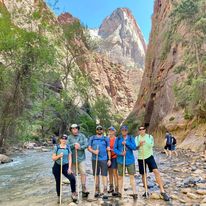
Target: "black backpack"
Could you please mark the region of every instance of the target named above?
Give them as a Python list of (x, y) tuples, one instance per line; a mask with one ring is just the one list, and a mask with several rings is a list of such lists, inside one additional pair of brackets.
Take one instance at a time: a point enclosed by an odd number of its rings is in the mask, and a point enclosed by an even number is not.
[(175, 137), (173, 135), (172, 137), (173, 141), (172, 144), (175, 145), (176, 145), (177, 141)]

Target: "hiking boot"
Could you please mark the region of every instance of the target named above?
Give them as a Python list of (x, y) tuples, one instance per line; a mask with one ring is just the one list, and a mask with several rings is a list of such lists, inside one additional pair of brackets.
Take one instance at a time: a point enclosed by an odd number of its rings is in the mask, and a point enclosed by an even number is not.
[(146, 193), (146, 191), (142, 196), (146, 198), (147, 197), (149, 197), (149, 192)]
[(94, 197), (97, 198), (101, 197), (100, 196), (100, 193), (99, 192), (95, 192), (95, 193)]
[(164, 192), (161, 192), (161, 198), (162, 196), (163, 200), (167, 201), (170, 201), (170, 197)]
[(103, 196), (102, 199), (108, 199), (107, 188), (108, 187), (105, 187), (103, 192)]
[(118, 190), (119, 192), (118, 187), (115, 187), (115, 191), (113, 193), (112, 191), (112, 196), (114, 196), (114, 197), (118, 195)]
[(71, 197), (74, 203), (75, 202), (78, 200), (78, 199), (76, 191), (74, 194), (73, 192)]
[(108, 191), (108, 193), (113, 193), (114, 192), (114, 188), (113, 185), (110, 185), (110, 187)]
[(88, 197), (89, 193), (86, 189), (86, 188), (83, 184), (82, 189), (82, 196), (84, 197)]

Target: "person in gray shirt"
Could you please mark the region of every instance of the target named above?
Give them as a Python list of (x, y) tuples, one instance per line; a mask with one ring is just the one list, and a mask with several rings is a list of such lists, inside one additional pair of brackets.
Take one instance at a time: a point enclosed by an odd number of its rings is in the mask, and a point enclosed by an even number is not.
[[(85, 149), (87, 148), (88, 144), (87, 137), (86, 139), (85, 135), (79, 132), (80, 128), (80, 126), (76, 124), (72, 124), (70, 127), (70, 131), (71, 133), (68, 137), (67, 144), (70, 146), (72, 154), (72, 167), (76, 174), (76, 161), (77, 161), (78, 165), (78, 170), (80, 174), (81, 178), (82, 190), (82, 194), (84, 197), (88, 196), (89, 193), (86, 188), (86, 168), (85, 159), (86, 161)], [(76, 149), (77, 151), (78, 156), (77, 160), (76, 159)]]

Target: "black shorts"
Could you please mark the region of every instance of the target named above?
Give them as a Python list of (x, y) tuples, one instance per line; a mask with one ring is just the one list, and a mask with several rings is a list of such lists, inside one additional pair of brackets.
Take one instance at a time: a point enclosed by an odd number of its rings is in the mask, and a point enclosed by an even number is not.
[[(153, 156), (153, 155), (149, 157), (150, 158), (145, 159), (145, 168), (147, 164), (148, 167), (150, 172), (153, 172), (153, 169), (158, 169), (157, 165)], [(144, 173), (143, 160), (138, 159), (139, 171), (139, 172), (142, 176)], [(146, 167), (145, 170), (146, 172)]]
[[(98, 160), (97, 163), (97, 170), (96, 175), (99, 176), (100, 174), (101, 171), (101, 176), (107, 176), (108, 170), (107, 160)], [(92, 160), (92, 166), (93, 172), (93, 176), (95, 176), (95, 172), (96, 160)]]
[(172, 149), (172, 145), (166, 144), (164, 148), (166, 151), (167, 149), (171, 151)]

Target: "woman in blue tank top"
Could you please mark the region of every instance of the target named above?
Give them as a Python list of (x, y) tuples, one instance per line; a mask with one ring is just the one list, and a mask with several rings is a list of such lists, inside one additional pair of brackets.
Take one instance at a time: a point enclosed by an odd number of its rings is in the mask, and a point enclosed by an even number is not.
[(54, 162), (54, 165), (52, 169), (56, 182), (56, 190), (58, 198), (58, 204), (60, 201), (60, 181), (61, 163), (61, 157), (62, 159), (62, 173), (65, 177), (69, 179), (72, 193), (72, 198), (75, 203), (77, 201), (76, 186), (76, 181), (71, 169), (72, 161), (70, 146), (66, 144), (67, 140), (67, 135), (63, 135), (60, 139), (60, 144), (54, 147), (52, 158)]

